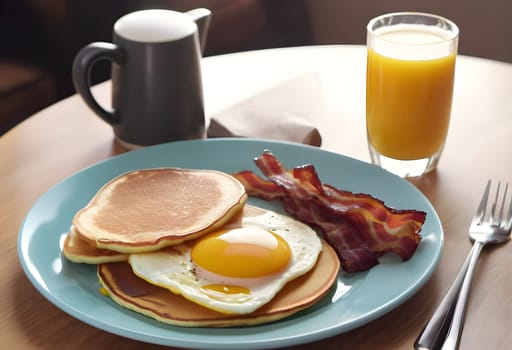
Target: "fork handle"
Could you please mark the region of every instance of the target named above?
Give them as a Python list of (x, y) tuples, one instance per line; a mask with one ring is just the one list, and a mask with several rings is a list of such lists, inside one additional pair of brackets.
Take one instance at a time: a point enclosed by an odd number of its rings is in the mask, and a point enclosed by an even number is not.
[(442, 344), (444, 340), (451, 322), (452, 317), (455, 307), (457, 298), (461, 289), (468, 266), (474, 249), (474, 244), (472, 249), (465, 260), (452, 284), (428, 322), (416, 340), (414, 346), (416, 350), (425, 350), (438, 349)]
[(470, 289), (475, 270), (476, 270), (476, 263), (484, 245), (482, 242), (475, 242), (470, 254), (471, 257), (467, 271), (465, 275), (461, 290), (457, 300), (452, 322), (445, 341), (441, 350), (449, 350), (458, 349), (459, 342), (463, 326), (466, 307), (469, 296)]

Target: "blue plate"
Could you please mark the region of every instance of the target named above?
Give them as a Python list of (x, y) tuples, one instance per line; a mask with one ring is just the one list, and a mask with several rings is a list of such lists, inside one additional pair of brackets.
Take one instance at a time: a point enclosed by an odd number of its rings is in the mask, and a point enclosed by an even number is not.
[[(76, 318), (102, 330), (140, 341), (178, 347), (209, 349), (246, 349), (275, 348), (310, 342), (339, 334), (368, 323), (401, 304), (415, 293), (429, 278), (438, 264), (443, 244), (443, 233), (439, 218), (429, 201), (410, 183), (379, 168), (363, 162), (313, 147), (289, 143), (242, 139), (213, 139), (177, 142), (150, 147), (120, 155), (76, 173), (53, 187), (37, 201), (28, 213), (19, 232), (18, 245), (19, 259), (27, 276), (40, 293), (59, 308)], [(164, 166), (205, 169), (216, 169), (227, 172), (234, 172), (246, 169), (257, 171), (252, 159), (260, 155), (265, 148), (271, 150), (288, 168), (308, 163), (314, 164), (322, 181), (345, 190), (369, 193), (395, 208), (424, 210), (428, 213), (422, 232), (423, 239), (414, 255), (407, 263), (392, 255), (385, 256), (377, 266), (366, 272), (347, 275), (341, 273), (333, 290), (316, 305), (292, 317), (273, 323), (257, 326), (216, 329), (210, 328), (185, 328), (170, 326), (121, 307), (100, 293), (95, 266), (70, 263), (61, 254), (62, 242), (74, 214), (89, 201), (101, 186), (114, 177), (130, 170)], [(279, 204), (250, 198), (251, 203), (282, 212)]]

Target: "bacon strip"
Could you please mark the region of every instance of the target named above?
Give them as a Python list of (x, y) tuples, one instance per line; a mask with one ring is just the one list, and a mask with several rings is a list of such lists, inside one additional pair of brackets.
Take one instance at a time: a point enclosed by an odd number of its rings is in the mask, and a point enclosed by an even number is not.
[(426, 212), (413, 210), (398, 210), (387, 207), (384, 203), (368, 194), (354, 193), (338, 189), (321, 182), (313, 165), (304, 165), (287, 170), (271, 152), (265, 151), (261, 156), (255, 159), (255, 163), (268, 180), (262, 178), (250, 171), (243, 171), (233, 174), (245, 187), (248, 195), (270, 200), (280, 200), (286, 211), (298, 219), (315, 227), (321, 232), (325, 239), (336, 251), (345, 271), (352, 272), (367, 270), (378, 263), (378, 258), (389, 251), (398, 254), (404, 262), (413, 255), (421, 239), (419, 233), (426, 218)]
[(271, 181), (267, 181), (259, 177), (254, 173), (246, 170), (233, 174), (244, 186), (248, 195), (251, 196), (262, 198), (269, 201), (283, 198), (287, 196), (287, 192), (283, 189)]

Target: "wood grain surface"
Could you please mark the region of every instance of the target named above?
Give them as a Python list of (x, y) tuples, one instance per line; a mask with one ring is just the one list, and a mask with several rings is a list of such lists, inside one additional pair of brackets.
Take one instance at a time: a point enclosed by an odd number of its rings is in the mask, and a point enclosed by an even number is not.
[[(0, 292), (0, 339), (2, 348), (11, 349), (127, 349), (165, 349), (160, 346), (142, 343), (104, 332), (71, 317), (46, 300), (31, 284), (23, 272), (18, 259), (17, 246), (18, 231), (25, 215), (36, 200), (52, 186), (77, 171), (125, 151), (114, 141), (112, 129), (92, 113), (78, 96), (72, 96), (36, 114), (0, 138)], [(413, 342), (445, 293), (471, 247), (466, 231), (487, 179), (512, 181), (512, 64), (459, 55), (456, 66), (456, 78), (452, 118), (447, 142), (437, 170), (421, 178), (410, 180), (430, 200), (440, 216), (445, 234), (445, 244), (439, 266), (428, 282), (412, 297), (400, 306), (376, 320), (347, 333), (289, 349), (412, 349)], [(208, 118), (256, 94), (302, 74), (314, 74), (318, 79), (322, 100), (317, 109), (316, 124), (323, 138), (323, 148), (369, 162), (365, 129), (365, 50), (363, 46), (335, 45), (266, 50), (210, 57), (203, 61), (205, 107)], [(508, 244), (483, 251), (469, 301), (461, 349), (508, 349), (512, 341), (510, 326), (512, 322), (512, 247)], [(109, 105), (110, 91), (109, 82), (95, 87), (95, 93), (103, 104)]]

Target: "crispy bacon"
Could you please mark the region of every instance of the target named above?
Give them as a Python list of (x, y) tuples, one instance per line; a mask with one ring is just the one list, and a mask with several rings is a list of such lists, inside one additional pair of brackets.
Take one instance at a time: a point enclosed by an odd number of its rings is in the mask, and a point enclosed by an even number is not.
[(382, 201), (367, 194), (344, 191), (322, 183), (313, 165), (296, 166), (288, 171), (271, 152), (265, 151), (261, 156), (255, 159), (255, 163), (268, 180), (262, 178), (250, 171), (243, 171), (233, 174), (245, 187), (248, 195), (270, 200), (280, 200), (286, 211), (300, 220), (318, 229), (327, 241), (336, 251), (345, 271), (352, 272), (367, 270), (378, 263), (378, 258), (388, 252), (396, 253), (405, 261), (413, 255), (421, 239), (420, 232), (426, 217), (426, 212), (414, 210), (398, 210), (387, 207)]

